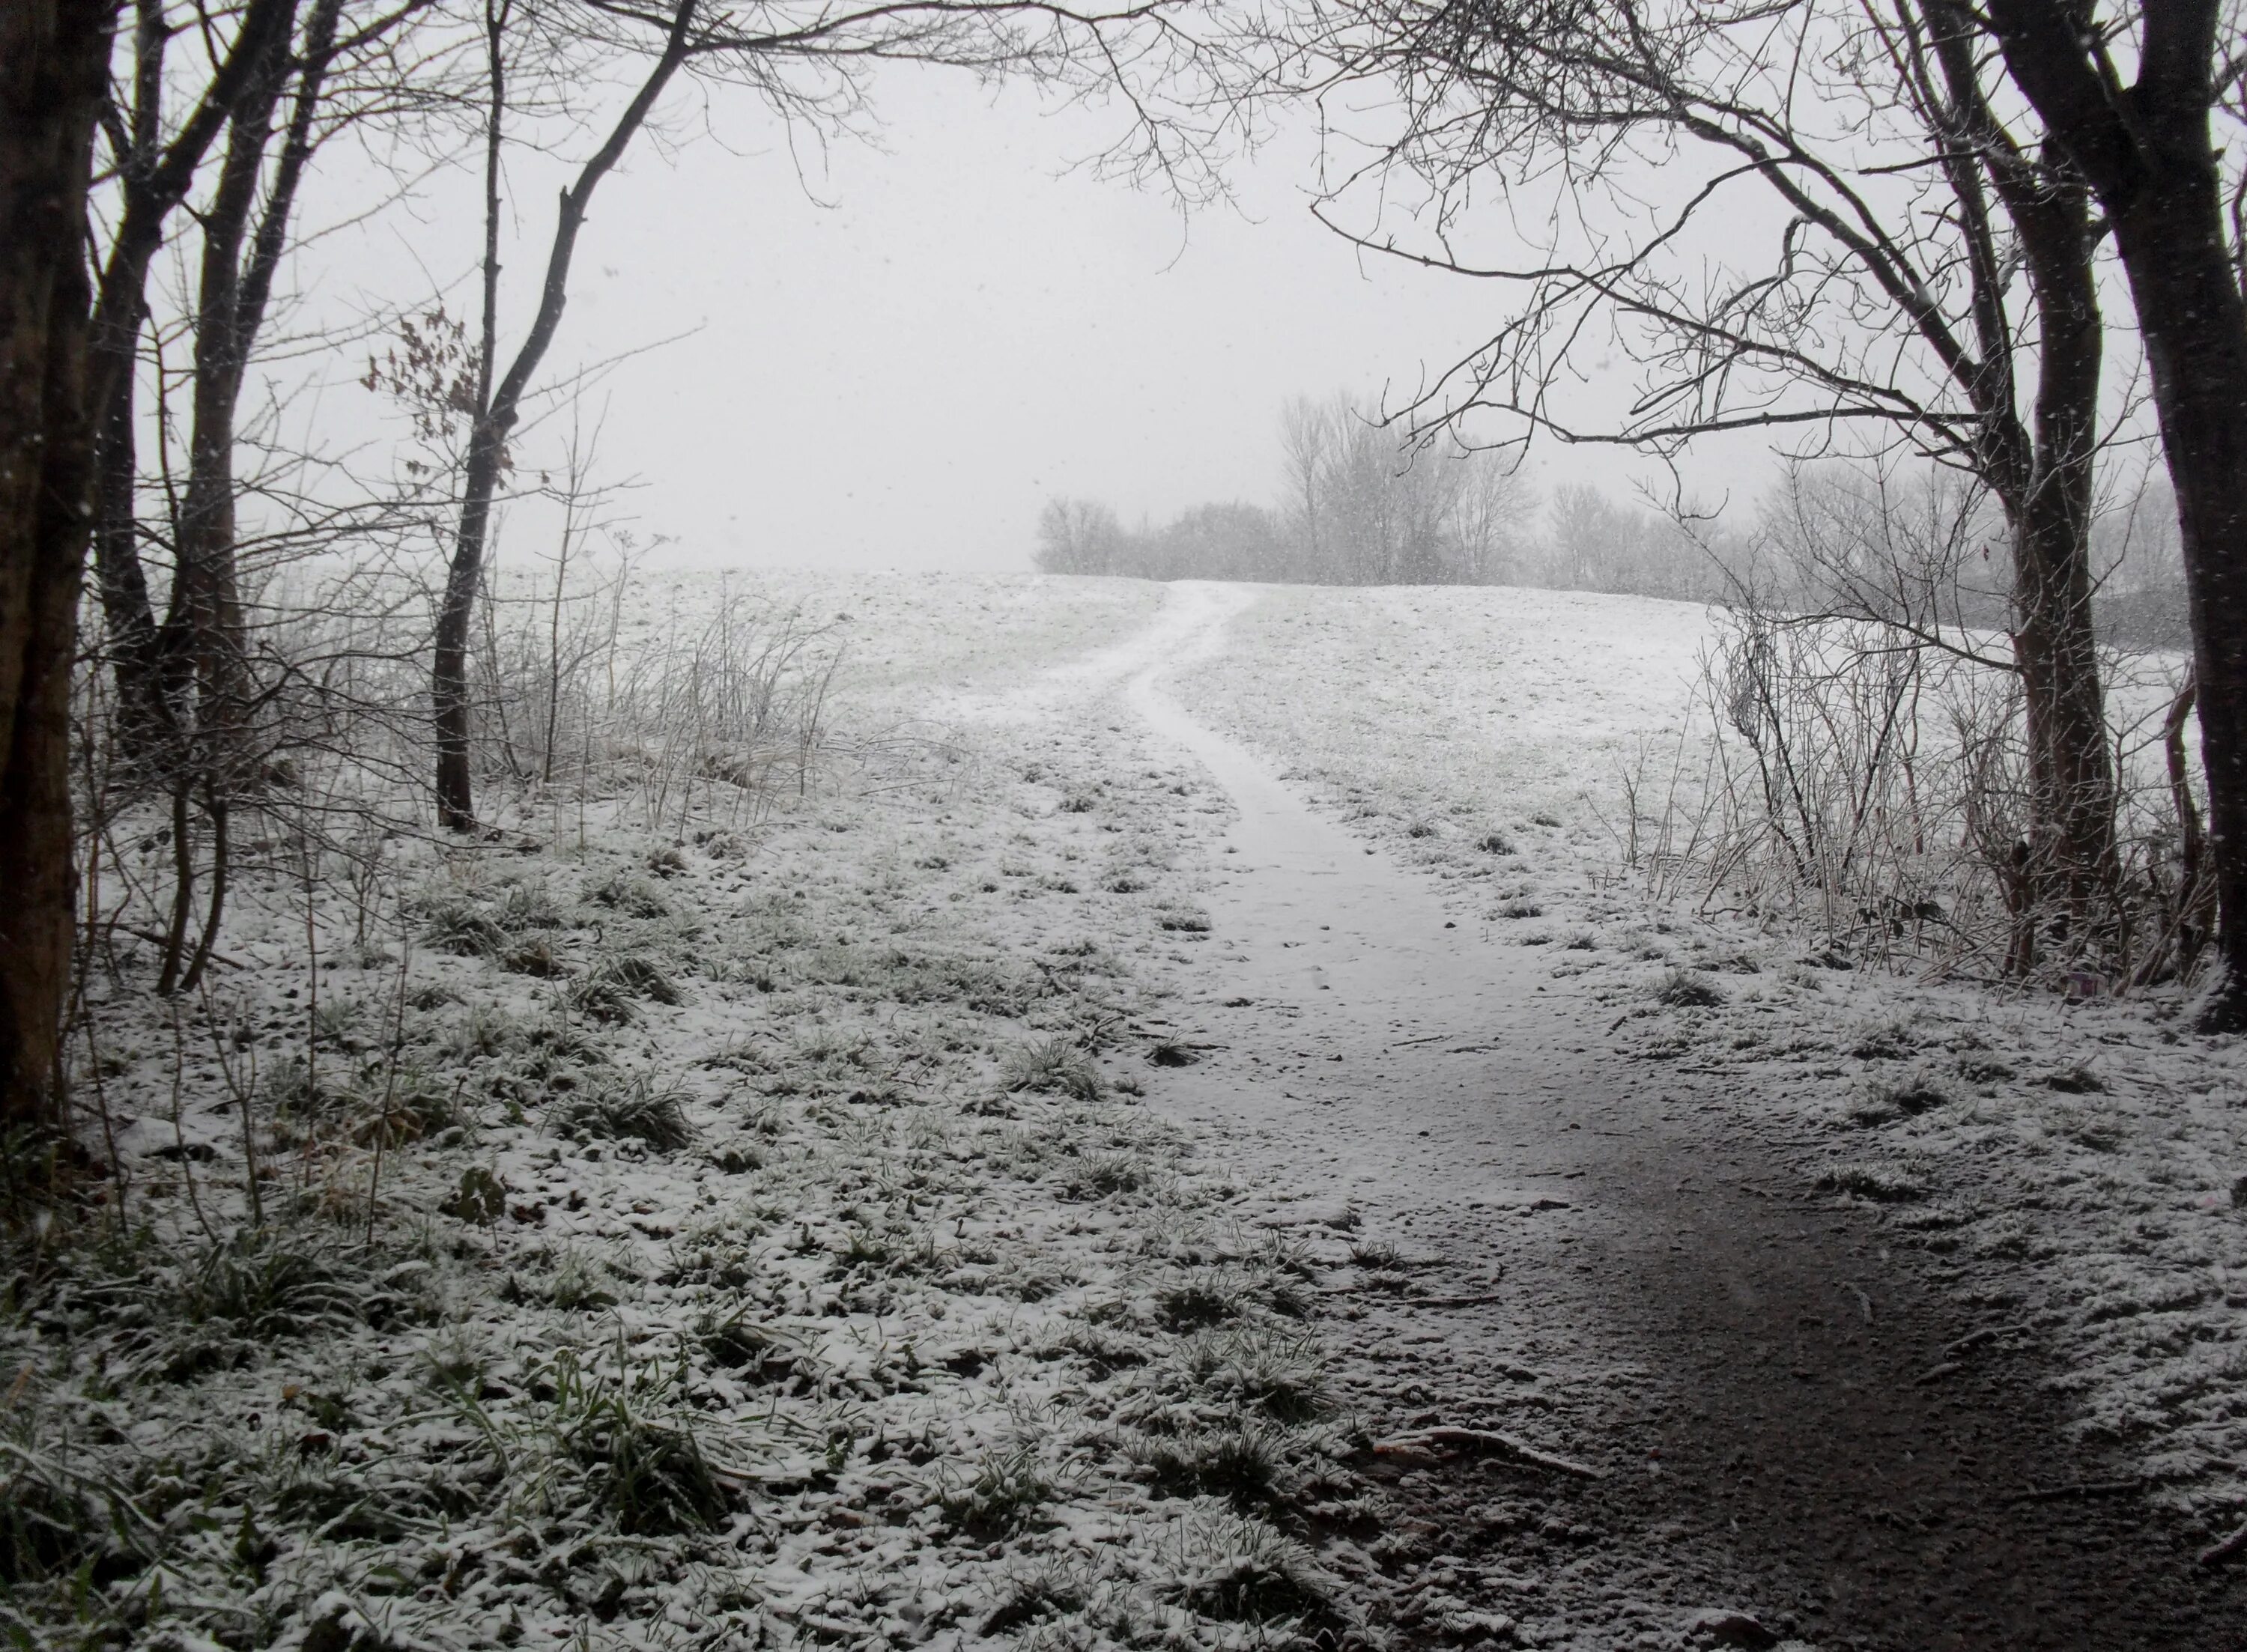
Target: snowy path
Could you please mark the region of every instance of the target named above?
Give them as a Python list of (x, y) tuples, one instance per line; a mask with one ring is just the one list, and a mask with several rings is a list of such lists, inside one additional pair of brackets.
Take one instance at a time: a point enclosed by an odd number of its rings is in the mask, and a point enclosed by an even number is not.
[(1349, 1231), (1359, 1244), (1339, 1376), (1376, 1431), (1441, 1421), (1494, 1427), (1608, 1471), (1602, 1482), (1559, 1481), (1492, 1461), (1397, 1465), (1394, 1492), (1417, 1517), (1368, 1560), (1412, 1585), (1426, 1638), (1474, 1638), (1475, 1613), (1513, 1618), (1537, 1645), (1680, 1645), (1699, 1610), (1735, 1608), (1815, 1648), (2247, 1648), (2247, 1633), (2133, 1496), (2022, 1497), (2022, 1492), (2110, 1481), (2114, 1471), (2064, 1442), (2043, 1370), (2025, 1351), (1945, 1358), (1959, 1340), (2005, 1325), (2006, 1304), (1935, 1278), (1928, 1258), (1890, 1254), (1862, 1212), (1811, 1194), (1800, 1142), (1750, 1094), (1623, 1058), (1558, 959), (1448, 913), (1437, 887), (1310, 809), (1257, 757), (1208, 728), (1163, 690), (1165, 672), (1210, 648), (1253, 595), (1231, 587), (1178, 585), (1151, 631), (1085, 663), (1082, 682), (1117, 680), (1145, 721), (1204, 765), (1240, 810), (1208, 906), (1213, 925), (1178, 1032), (1212, 1058), (1164, 1077), (1158, 1103), (1226, 1130), (1246, 1180), (1274, 1196), (1272, 1219), (1318, 1237), (1339, 1262)]

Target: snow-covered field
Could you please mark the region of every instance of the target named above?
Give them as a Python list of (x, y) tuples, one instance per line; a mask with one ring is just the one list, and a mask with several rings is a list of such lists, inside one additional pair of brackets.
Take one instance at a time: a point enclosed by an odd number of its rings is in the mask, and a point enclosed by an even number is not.
[(1739, 1076), (1740, 1106), (1788, 1112), (1821, 1134), (1831, 1197), (1880, 1203), (1896, 1240), (1946, 1253), (2001, 1329), (2059, 1349), (2074, 1426), (2118, 1444), (2214, 1529), (2236, 1524), (2247, 1485), (2242, 1075), (2230, 1045), (2184, 1040), (2130, 1007), (2068, 1007), (1805, 965), (1791, 937), (1712, 927), (1652, 906), (1615, 866), (1614, 780), (1644, 745), (1674, 739), (1705, 629), (1698, 610), (1638, 599), (1488, 590), (1260, 591), (1205, 657), (1184, 649), (1159, 586), (1023, 577), (734, 576), (645, 581), (627, 629), (651, 638), (745, 590), (844, 638), (825, 755), (758, 821), (646, 820), (626, 798), (512, 797), (492, 843), (394, 845), (402, 912), (358, 935), (351, 890), (272, 876), (241, 889), (208, 993), (172, 1014), (129, 934), (94, 977), (96, 1101), (128, 1173), (120, 1219), (55, 1240), (20, 1267), (1, 1329), (6, 1626), (27, 1643), (307, 1648), (1254, 1645), (1392, 1638), (1377, 1580), (1336, 1573), (1318, 1532), (1382, 1516), (1359, 1426), (1322, 1343), (1327, 1259), (1256, 1217), (1296, 1189), (1238, 1184), (1221, 1130), (1172, 1122), (1149, 1102), (1184, 1062), (1171, 1000), (1221, 972), (1201, 905), (1232, 810), (1202, 770), (1131, 714), (1130, 672), (1175, 659), (1175, 701), (1254, 748), (1473, 917), (1594, 979), (1637, 1055)]
[[(100, 1098), (130, 1176), (121, 1227), (38, 1259), (6, 1324), (10, 1618), (35, 1642), (106, 1634), (152, 1645), (320, 1647), (1016, 1643), (1140, 1640), (1248, 1645), (1353, 1612), (1280, 1519), (1342, 1470), (1347, 1430), (1327, 1403), (1304, 1266), (1289, 1244), (1247, 1224), (1208, 1148), (1140, 1104), (1165, 980), (1200, 936), (1189, 869), (1222, 814), (1196, 776), (1087, 710), (1111, 684), (1070, 667), (1138, 628), (1159, 598), (1146, 586), (881, 580), (781, 582), (775, 599), (837, 616), (854, 641), (819, 782), (757, 828), (650, 834), (597, 798), (586, 816), (525, 796), (488, 847), (405, 845), (407, 927), (354, 945), (340, 895), (315, 902), (316, 977), (299, 894), (285, 879), (240, 891), (211, 993), (171, 1023), (128, 946), (102, 994)], [(652, 590), (633, 624), (659, 628), (711, 594), (687, 580)], [(1012, 709), (1044, 679), (1069, 714)], [(242, 1148), (245, 1118), (256, 1150), (257, 1225)]]
[[(1693, 919), (1616, 877), (1619, 775), (1641, 748), (1676, 741), (1707, 628), (1702, 611), (1686, 604), (1531, 590), (1290, 589), (1274, 590), (1233, 624), (1228, 650), (1185, 674), (1180, 697), (1291, 773), (1367, 836), (1445, 880), (1461, 909), (1510, 924), (1528, 943), (1597, 940), (1559, 968), (1592, 968), (1643, 1058), (1738, 1077), (1741, 1102), (1809, 1122), (1828, 1142), (1820, 1175), (1835, 1197), (1882, 1204), (1898, 1239), (1954, 1259), (1958, 1290), (1988, 1301), (1993, 1329), (2045, 1345), (2062, 1371), (2052, 1401), (2085, 1440), (2109, 1444), (2218, 1534), (2247, 1518), (2247, 1074), (2236, 1041), (2181, 1034), (2172, 1005), (2086, 1003), (1819, 966), (1803, 937)], [(1494, 828), (1513, 853), (1494, 857), (1480, 845)], [(1682, 967), (1712, 1001), (1675, 987)]]

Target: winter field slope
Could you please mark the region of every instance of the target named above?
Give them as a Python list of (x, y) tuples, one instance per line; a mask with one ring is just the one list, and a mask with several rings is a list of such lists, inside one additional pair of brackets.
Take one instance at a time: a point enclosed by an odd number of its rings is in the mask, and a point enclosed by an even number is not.
[[(1984, 1304), (1990, 1345), (2032, 1344), (2043, 1357), (2056, 1418), (2213, 1541), (2247, 1519), (2247, 1077), (2236, 1041), (2181, 1036), (2170, 1005), (2083, 1004), (1819, 966), (1804, 940), (1653, 903), (1618, 872), (1622, 774), (1641, 749), (1675, 743), (1706, 629), (1701, 611), (1684, 604), (1525, 590), (1270, 590), (1231, 624), (1226, 647), (1177, 679), (1179, 700), (1265, 755), (1369, 843), (1428, 871), (1461, 917), (1550, 952), (1551, 976), (1589, 985), (1653, 1089), (1671, 1072), (1705, 1080), (1778, 1124), (1806, 1126), (1812, 1142), (1802, 1191), (1875, 1215), (1895, 1247), (1918, 1250), (1960, 1300)], [(1682, 967), (1704, 991), (1671, 991)]]
[[(251, 844), (208, 991), (173, 1007), (154, 997), (147, 944), (122, 924), (89, 977), (88, 1130), (125, 1171), (123, 1198), (13, 1254), (0, 1333), (0, 1630), (22, 1644), (368, 1652), (422, 1648), (1684, 1646), (1735, 1552), (1633, 1529), (1615, 1474), (1647, 1474), (1643, 1443), (1601, 1437), (1602, 1407), (1654, 1360), (1581, 1296), (1560, 1301), (1557, 1345), (1503, 1358), (1534, 1258), (1568, 1259), (1601, 1181), (1479, 1183), (1490, 1124), (1451, 1042), (1425, 1042), (1391, 983), (1483, 969), (1512, 996), (1491, 1013), (1522, 1044), (1567, 1001), (1595, 1017), (1547, 1054), (1625, 1074), (1570, 1143), (1602, 1149), (1675, 1073), (1813, 1142), (1789, 1204), (1862, 1219), (1932, 1264), (1998, 1334), (1962, 1367), (2032, 1341), (2061, 1373), (2054, 1411), (2209, 1537), (2243, 1517), (2239, 1075), (2233, 1048), (2180, 1042), (2129, 1008), (2065, 1009), (1801, 965), (1797, 945), (1651, 906), (1616, 870), (1610, 777), (1646, 741), (1673, 737), (1704, 623), (1680, 605), (1523, 591), (1199, 590), (1113, 580), (733, 575), (643, 581), (624, 620), (629, 640), (686, 638), (730, 593), (842, 642), (823, 735), (802, 773), (745, 800), (725, 752), (615, 752), (590, 798), (528, 784), (488, 794), (489, 842), (390, 842), (382, 891), (303, 871), (283, 841)], [(1272, 880), (1235, 808), (1162, 705), (1268, 755), (1427, 911), (1403, 973), (1300, 904), (1267, 917), (1307, 932), (1252, 959), (1226, 928)], [(1507, 1431), (1465, 1512), (1438, 1506), (1438, 1468), (1369, 1448), (1395, 1431), (1462, 1420)], [(1441, 1075), (1383, 1143), (1382, 1097), (1412, 1062)], [(1377, 1062), (1343, 1061), (1324, 970), (1373, 1034)], [(1438, 1256), (1418, 1202), (1455, 1207), (1485, 1254)], [(1681, 965), (1715, 984), (1697, 1007), (1657, 996)]]
[[(246, 872), (211, 991), (174, 1012), (154, 999), (128, 931), (89, 989), (103, 1000), (96, 1102), (126, 1175), (123, 1205), (16, 1258), (5, 1319), (0, 1622), (22, 1644), (318, 1649), (1285, 1643), (1368, 1615), (1287, 1528), (1304, 1499), (1349, 1492), (1350, 1426), (1326, 1396), (1308, 1266), (1289, 1240), (1249, 1223), (1208, 1142), (1151, 1114), (1137, 1093), (1163, 1040), (1162, 995), (1200, 933), (1192, 871), (1225, 815), (1202, 782), (1098, 705), (1115, 680), (1086, 657), (1146, 628), (1160, 595), (1145, 585), (875, 579), (772, 582), (759, 596), (827, 616), (853, 640), (809, 783), (728, 824), (650, 809), (645, 788), (583, 803), (527, 792), (495, 812), (492, 843), (391, 845), (403, 907), (358, 924), (341, 883)], [(656, 589), (630, 624), (653, 633), (707, 610), (712, 590), (689, 579)]]

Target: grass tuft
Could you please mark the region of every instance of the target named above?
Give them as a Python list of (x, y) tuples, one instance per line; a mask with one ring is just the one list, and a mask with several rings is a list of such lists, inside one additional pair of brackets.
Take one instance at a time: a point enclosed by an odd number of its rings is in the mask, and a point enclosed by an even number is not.
[(690, 1144), (697, 1134), (686, 1112), (686, 1092), (660, 1086), (645, 1075), (565, 1096), (551, 1104), (546, 1120), (550, 1131), (580, 1141), (598, 1139), (637, 1139), (660, 1151), (676, 1150)]
[(1001, 1062), (1001, 1077), (1007, 1091), (1064, 1095), (1086, 1102), (1098, 1100), (1105, 1089), (1098, 1069), (1083, 1050), (1065, 1038), (1053, 1037), (1010, 1049)]
[(1684, 966), (1671, 969), (1655, 989), (1657, 1001), (1670, 1007), (1713, 1007), (1725, 1002), (1725, 995), (1718, 985), (1699, 972)]
[(972, 1480), (950, 1485), (939, 1493), (938, 1505), (948, 1524), (963, 1533), (986, 1540), (1021, 1531), (1031, 1524), (1055, 1490), (1034, 1449), (1027, 1445), (985, 1456)]

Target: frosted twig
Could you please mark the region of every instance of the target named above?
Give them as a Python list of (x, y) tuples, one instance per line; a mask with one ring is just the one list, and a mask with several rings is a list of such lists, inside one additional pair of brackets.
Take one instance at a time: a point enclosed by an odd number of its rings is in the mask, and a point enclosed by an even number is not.
[(1442, 1449), (1500, 1457), (1525, 1464), (1587, 1479), (1604, 1479), (1604, 1471), (1538, 1450), (1502, 1432), (1457, 1426), (1438, 1426), (1376, 1442), (1372, 1448), (1376, 1456), (1416, 1456)]

